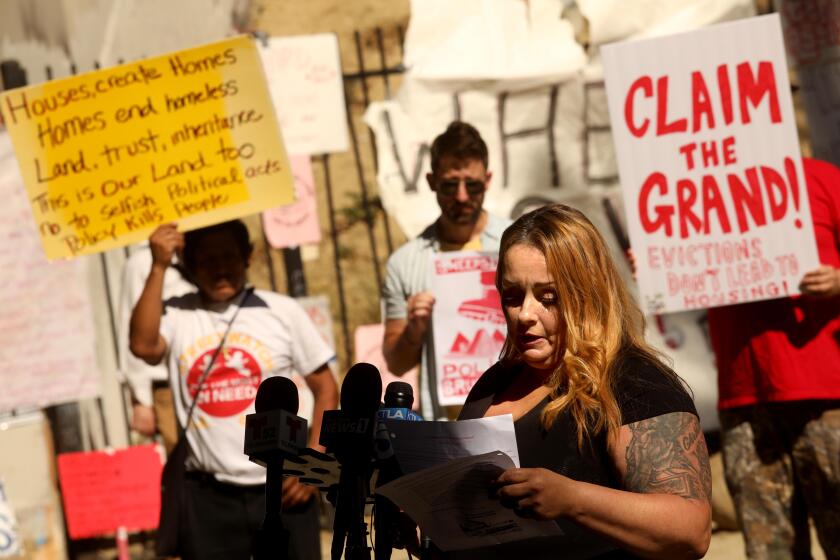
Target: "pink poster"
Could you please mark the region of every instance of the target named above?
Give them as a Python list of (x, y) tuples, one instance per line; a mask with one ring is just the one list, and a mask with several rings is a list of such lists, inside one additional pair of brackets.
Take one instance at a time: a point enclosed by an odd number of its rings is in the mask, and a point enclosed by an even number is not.
[(360, 325), (355, 332), (355, 361), (370, 363), (379, 369), (382, 380), (382, 396), (384, 400), (384, 394), (388, 384), (394, 381), (402, 381), (408, 383), (412, 386), (414, 397), (413, 410), (419, 410), (419, 399), (418, 368), (414, 368), (400, 377), (389, 372), (382, 354), (382, 343), (384, 332), (384, 325), (380, 324)]
[(301, 156), (291, 155), (289, 157), (296, 195), (296, 201), (292, 204), (267, 210), (263, 214), (263, 222), (266, 236), (271, 246), (275, 248), (283, 248), (320, 242), (321, 238), (315, 195), (315, 182), (310, 157), (305, 155)]
[(463, 404), (469, 392), (482, 373), (497, 361), (506, 336), (506, 326), (499, 296), (495, 286), (495, 275), (498, 259), (497, 253), (459, 252), (449, 252), (436, 255), (432, 262), (432, 291), (436, 298), (433, 319), (437, 391), (438, 401), (443, 406)]

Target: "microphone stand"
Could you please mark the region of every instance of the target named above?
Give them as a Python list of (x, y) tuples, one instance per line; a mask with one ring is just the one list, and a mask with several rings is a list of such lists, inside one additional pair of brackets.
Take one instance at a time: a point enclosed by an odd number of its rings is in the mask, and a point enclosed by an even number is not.
[(367, 526), (364, 516), (366, 501), (369, 492), (368, 481), (364, 475), (366, 467), (359, 469), (359, 465), (353, 464), (357, 460), (352, 459), (342, 466), (339, 483), (339, 489), (335, 507), (334, 533), (331, 549), (331, 560), (339, 560), (342, 556), (342, 547), (345, 560), (370, 560), (371, 550), (367, 542)]
[(341, 469), (339, 480), (331, 555), (332, 560), (339, 560), (346, 539), (345, 560), (370, 560), (371, 549), (367, 545), (367, 527), (364, 517), (365, 505), (370, 492), (369, 481), (372, 471), (373, 436), (376, 425), (375, 415), (378, 408), (381, 391), (381, 378), (377, 367), (367, 363), (359, 363), (353, 365), (347, 373), (341, 387), (341, 410), (325, 411), (322, 418), (320, 443), (335, 455)]
[(283, 460), (282, 455), (279, 460), (267, 461), (267, 472), (265, 489), (266, 509), (264, 519), (254, 537), (253, 556), (254, 560), (287, 560), (289, 556), (289, 531), (283, 526), (281, 512), (283, 477)]

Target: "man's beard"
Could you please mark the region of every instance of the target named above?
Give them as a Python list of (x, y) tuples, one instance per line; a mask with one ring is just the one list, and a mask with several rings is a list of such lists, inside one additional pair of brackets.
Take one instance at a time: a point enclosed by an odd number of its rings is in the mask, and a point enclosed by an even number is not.
[(452, 223), (460, 225), (467, 225), (476, 223), (481, 214), (481, 207), (473, 204), (455, 204), (447, 210), (446, 215), (447, 219)]

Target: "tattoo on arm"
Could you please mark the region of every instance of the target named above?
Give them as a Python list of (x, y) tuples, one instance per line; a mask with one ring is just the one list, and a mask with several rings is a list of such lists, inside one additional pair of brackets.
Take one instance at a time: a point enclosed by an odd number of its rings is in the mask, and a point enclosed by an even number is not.
[(626, 470), (624, 481), (627, 490), (642, 493), (665, 493), (677, 495), (687, 499), (711, 499), (711, 479), (707, 449), (698, 419), (691, 413), (675, 412), (628, 424), (632, 436), (626, 448)]

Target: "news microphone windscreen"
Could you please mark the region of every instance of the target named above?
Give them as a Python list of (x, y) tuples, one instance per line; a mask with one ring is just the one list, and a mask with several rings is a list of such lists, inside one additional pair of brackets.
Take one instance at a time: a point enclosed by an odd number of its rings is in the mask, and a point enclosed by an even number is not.
[(255, 400), (255, 412), (260, 413), (275, 410), (282, 410), (296, 415), (299, 407), (299, 400), (297, 388), (293, 381), (285, 377), (277, 376), (273, 376), (264, 380), (259, 386)]
[(349, 369), (342, 384), (340, 398), (341, 408), (347, 412), (360, 416), (373, 416), (379, 407), (382, 388), (381, 376), (378, 369), (371, 364), (362, 362), (354, 365)]
[(410, 409), (413, 405), (414, 399), (412, 386), (408, 383), (400, 381), (394, 381), (389, 383), (386, 389), (384, 399), (384, 406), (390, 408), (406, 408)]

